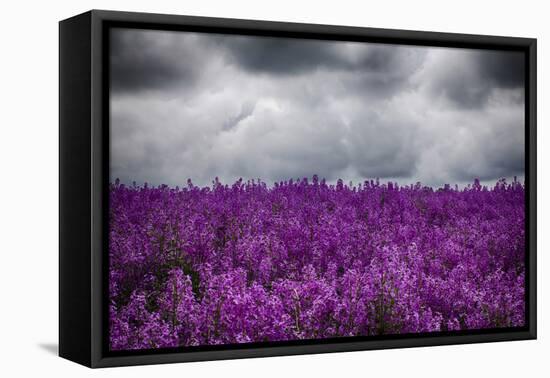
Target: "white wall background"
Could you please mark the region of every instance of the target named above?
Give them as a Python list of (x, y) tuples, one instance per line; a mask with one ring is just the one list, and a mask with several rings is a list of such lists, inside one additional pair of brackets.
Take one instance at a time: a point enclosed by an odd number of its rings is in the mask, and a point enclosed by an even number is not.
[[(550, 186), (550, 150), (545, 148), (550, 142), (546, 106), (549, 100), (550, 77), (545, 69), (550, 63), (550, 28), (544, 2), (535, 0), (510, 1), (502, 0), (429, 1), (425, 0), (348, 1), (344, 0), (311, 2), (292, 0), (263, 1), (165, 0), (148, 1), (140, 0), (83, 1), (12, 1), (3, 3), (0, 38), (0, 121), (0, 375), (5, 377), (53, 375), (63, 377), (100, 376), (113, 377), (214, 376), (233, 377), (348, 376), (401, 376), (444, 377), (491, 376), (504, 377), (539, 376), (550, 371), (550, 327), (545, 320), (550, 312), (549, 288), (550, 260), (545, 255), (550, 246), (549, 228), (550, 197), (544, 190)], [(58, 191), (58, 74), (58, 21), (92, 8), (346, 25), (421, 30), (535, 37), (539, 39), (538, 143), (539, 215), (539, 281), (539, 340), (532, 341), (331, 354), (110, 369), (93, 371), (57, 357)]]

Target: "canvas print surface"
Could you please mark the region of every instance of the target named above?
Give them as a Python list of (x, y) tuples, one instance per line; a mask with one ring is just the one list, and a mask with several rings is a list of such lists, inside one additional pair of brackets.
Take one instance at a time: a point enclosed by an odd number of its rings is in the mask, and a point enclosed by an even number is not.
[(470, 331), (525, 326), (525, 55), (517, 52), (149, 30), (115, 28), (110, 31), (110, 151), (108, 288), (109, 312), (108, 337), (110, 350), (120, 351), (197, 346)]

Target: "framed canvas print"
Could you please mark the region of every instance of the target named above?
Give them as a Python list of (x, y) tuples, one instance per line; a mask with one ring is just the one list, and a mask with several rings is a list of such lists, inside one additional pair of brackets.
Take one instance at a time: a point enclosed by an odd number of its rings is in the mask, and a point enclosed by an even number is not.
[(102, 11), (92, 11), (60, 22), (60, 356), (91, 367), (98, 367), (528, 339), (536, 338), (536, 39), (454, 34)]

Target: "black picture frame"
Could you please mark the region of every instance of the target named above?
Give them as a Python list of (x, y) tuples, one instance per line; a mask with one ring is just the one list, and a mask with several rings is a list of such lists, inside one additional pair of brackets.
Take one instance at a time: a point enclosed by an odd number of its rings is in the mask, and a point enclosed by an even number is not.
[[(60, 214), (59, 235), (59, 356), (90, 367), (100, 367), (289, 355), (379, 349), (535, 339), (537, 316), (536, 269), (536, 39), (320, 25), (214, 18), (92, 10), (59, 23), (59, 155)], [(197, 31), (257, 35), (391, 43), (396, 44), (524, 51), (526, 60), (525, 95), (525, 130), (526, 240), (526, 326), (522, 328), (358, 338), (348, 338), (294, 342), (195, 347), (182, 350), (153, 350), (117, 353), (109, 351), (106, 341), (107, 311), (106, 300), (107, 218), (108, 214), (109, 154), (108, 37), (107, 29), (113, 26), (125, 26), (152, 29)]]

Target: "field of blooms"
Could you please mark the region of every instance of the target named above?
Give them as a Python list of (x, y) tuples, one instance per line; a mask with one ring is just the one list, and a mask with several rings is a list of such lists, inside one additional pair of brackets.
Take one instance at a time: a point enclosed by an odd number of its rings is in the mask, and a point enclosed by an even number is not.
[(478, 181), (462, 189), (448, 186), (438, 189), (416, 185), (402, 186), (370, 180), (356, 186), (330, 185), (315, 177), (309, 180), (288, 181), (269, 186), (260, 181), (238, 182), (226, 186), (215, 180), (211, 187), (198, 187), (189, 182), (185, 188), (126, 186), (117, 182), (110, 185), (110, 227), (109, 244), (110, 348), (117, 350), (289, 340), (523, 326), (525, 321), (524, 295), (525, 221), (523, 183), (500, 180), (493, 188), (482, 187)]

